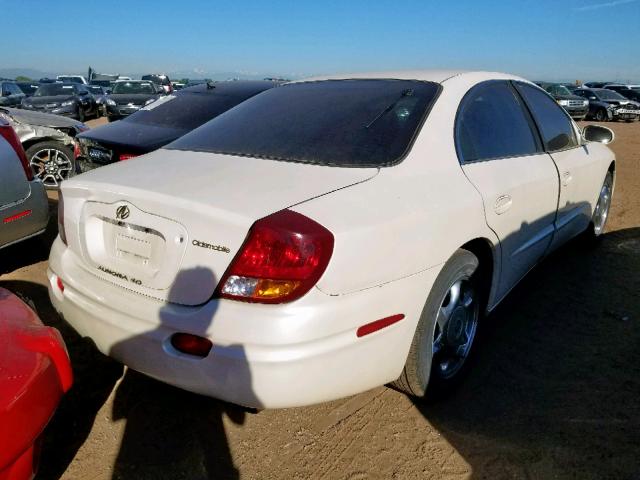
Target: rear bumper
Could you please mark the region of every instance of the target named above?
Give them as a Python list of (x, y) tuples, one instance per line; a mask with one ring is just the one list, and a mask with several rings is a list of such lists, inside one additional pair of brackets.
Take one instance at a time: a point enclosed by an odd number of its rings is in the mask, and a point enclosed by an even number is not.
[[(424, 301), (437, 272), (436, 268), (382, 286), (343, 296), (330, 296), (314, 289), (298, 301), (282, 305), (260, 305), (224, 300), (212, 300), (201, 306), (189, 307), (159, 302), (111, 285), (87, 272), (73, 260), (74, 254), (57, 239), (52, 249), (48, 273), (50, 297), (55, 308), (80, 334), (91, 338), (102, 352), (147, 375), (184, 389), (235, 403), (258, 408), (277, 408), (312, 404), (352, 395), (397, 379), (403, 368)], [(180, 353), (171, 346), (170, 339), (175, 332), (191, 333), (210, 339), (214, 345), (207, 358), (198, 358)], [(357, 327), (397, 313), (405, 314), (404, 320), (360, 339), (356, 335)], [(63, 292), (58, 288), (56, 275), (60, 276), (65, 287)]]
[(30, 182), (30, 195), (25, 199), (0, 210), (0, 248), (5, 247), (43, 232), (46, 228), (49, 218), (49, 212), (48, 199), (45, 188), (42, 182), (35, 180)]

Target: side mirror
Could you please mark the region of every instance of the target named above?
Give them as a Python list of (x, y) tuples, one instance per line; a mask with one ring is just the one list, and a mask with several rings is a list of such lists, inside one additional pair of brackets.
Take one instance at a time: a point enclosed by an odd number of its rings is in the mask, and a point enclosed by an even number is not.
[(583, 128), (582, 134), (583, 138), (588, 141), (597, 142), (604, 144), (608, 144), (614, 141), (615, 136), (614, 132), (610, 129), (606, 127), (598, 125), (588, 125)]

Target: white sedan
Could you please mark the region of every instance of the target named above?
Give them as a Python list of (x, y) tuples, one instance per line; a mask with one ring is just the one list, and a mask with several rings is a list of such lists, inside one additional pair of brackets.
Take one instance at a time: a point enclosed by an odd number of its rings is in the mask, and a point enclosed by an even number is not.
[(147, 375), (188, 390), (245, 405), (264, 408), (304, 405), (344, 397), (390, 382), (416, 398), (453, 384), (468, 365), (479, 320), (496, 306), (518, 281), (547, 254), (578, 234), (601, 236), (607, 218), (615, 179), (615, 157), (605, 145), (614, 139), (611, 130), (591, 125), (581, 131), (545, 91), (521, 78), (493, 72), (421, 71), (346, 76), (294, 82), (257, 95), (157, 152), (74, 177), (62, 183), (59, 214), (60, 234), (52, 248), (48, 273), (52, 304), (79, 333), (92, 339), (102, 352)]

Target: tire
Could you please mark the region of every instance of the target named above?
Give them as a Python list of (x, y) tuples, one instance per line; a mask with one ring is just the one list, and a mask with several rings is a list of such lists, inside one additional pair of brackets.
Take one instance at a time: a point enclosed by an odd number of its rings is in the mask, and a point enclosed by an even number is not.
[(42, 180), (45, 186), (50, 189), (57, 189), (62, 181), (75, 175), (76, 167), (72, 149), (60, 142), (52, 141), (43, 141), (31, 145), (26, 151), (27, 158), (34, 172), (34, 175)]
[(601, 122), (603, 122), (607, 121), (608, 117), (607, 113), (605, 109), (600, 109), (596, 112), (595, 116), (595, 120)]
[[(480, 265), (478, 259), (473, 253), (459, 248), (447, 262), (438, 276), (428, 296), (420, 317), (402, 374), (391, 386), (413, 397), (424, 398), (429, 390), (429, 396), (444, 393), (454, 386), (459, 380), (468, 366), (468, 359), (472, 352), (476, 336), (481, 304), (480, 289), (474, 274)], [(462, 357), (459, 352), (462, 346), (458, 344), (461, 340), (455, 332), (460, 332), (462, 323), (469, 340)], [(451, 363), (448, 372), (443, 368), (447, 354), (458, 359), (459, 364)], [(461, 285), (458, 294), (459, 301), (453, 307), (451, 303), (453, 289), (457, 283)], [(449, 309), (449, 320), (444, 322), (444, 331), (438, 321), (442, 311)], [(472, 302), (464, 307), (464, 298), (471, 291)]]
[(609, 214), (613, 191), (613, 175), (611, 171), (608, 171), (606, 175), (601, 188), (596, 206), (594, 209), (590, 223), (585, 233), (588, 240), (593, 241), (600, 239), (604, 231)]

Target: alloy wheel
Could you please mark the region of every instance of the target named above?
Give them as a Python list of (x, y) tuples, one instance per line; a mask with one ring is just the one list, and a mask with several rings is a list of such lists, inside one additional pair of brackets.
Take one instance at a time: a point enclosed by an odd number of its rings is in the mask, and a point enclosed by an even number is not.
[(598, 201), (595, 208), (593, 216), (593, 227), (595, 235), (598, 236), (602, 233), (606, 224), (611, 203), (612, 191), (612, 184), (611, 175), (607, 175), (599, 195)]
[(29, 161), (35, 175), (48, 187), (58, 187), (60, 182), (70, 177), (73, 167), (72, 161), (65, 152), (51, 148), (47, 148), (38, 151), (33, 154)]
[(456, 375), (462, 367), (470, 352), (476, 335), (479, 316), (479, 304), (476, 291), (473, 284), (469, 278), (463, 277), (455, 281), (451, 286), (443, 299), (438, 312), (438, 317), (434, 327), (433, 344), (433, 367), (438, 375), (444, 379), (449, 379)]

